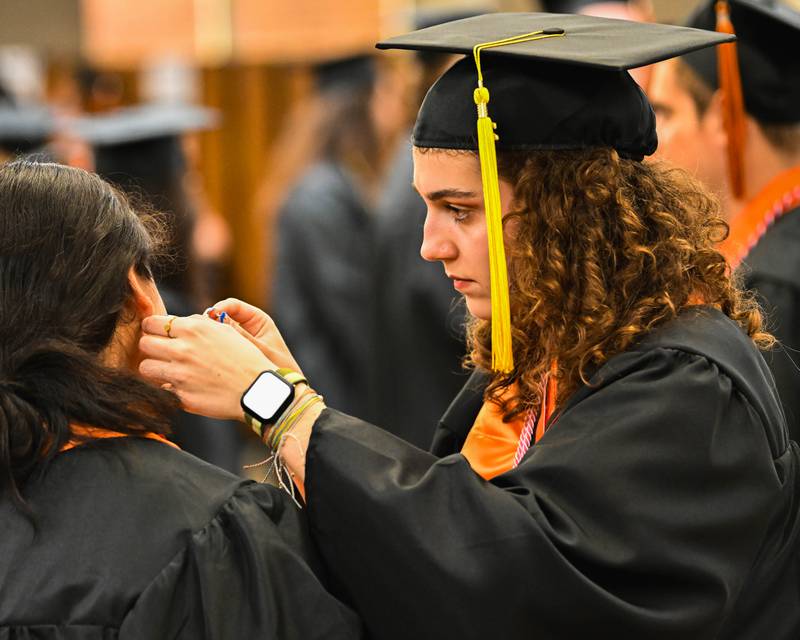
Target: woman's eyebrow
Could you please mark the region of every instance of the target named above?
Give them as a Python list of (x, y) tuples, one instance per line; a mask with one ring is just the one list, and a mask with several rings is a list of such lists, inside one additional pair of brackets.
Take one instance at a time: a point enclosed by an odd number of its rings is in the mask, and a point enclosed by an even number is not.
[[(471, 191), (467, 191), (454, 188), (448, 188), (434, 191), (424, 195), (429, 201), (436, 201), (447, 198), (473, 198), (479, 195), (477, 192)], [(418, 193), (419, 192), (415, 185), (412, 185)]]

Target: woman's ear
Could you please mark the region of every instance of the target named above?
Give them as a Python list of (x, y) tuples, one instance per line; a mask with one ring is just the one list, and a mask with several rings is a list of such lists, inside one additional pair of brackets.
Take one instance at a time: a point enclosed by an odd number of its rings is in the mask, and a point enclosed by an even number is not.
[(712, 97), (706, 110), (701, 119), (701, 129), (707, 143), (711, 145), (716, 152), (727, 153), (728, 135), (724, 124), (723, 107), (723, 96), (721, 91), (717, 90)]
[(128, 280), (132, 293), (130, 303), (131, 309), (139, 320), (152, 315), (164, 313), (164, 307), (160, 295), (154, 282), (150, 277), (140, 275), (132, 266), (128, 273)]

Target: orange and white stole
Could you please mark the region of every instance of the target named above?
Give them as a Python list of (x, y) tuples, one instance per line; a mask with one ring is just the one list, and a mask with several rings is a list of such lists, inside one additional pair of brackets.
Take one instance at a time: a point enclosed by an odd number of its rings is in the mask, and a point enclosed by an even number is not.
[(764, 189), (730, 220), (730, 232), (728, 237), (719, 245), (719, 249), (734, 270), (738, 267), (769, 228), (773, 224), (784, 214), (800, 206), (800, 165), (778, 174)]
[[(544, 435), (547, 422), (555, 411), (557, 396), (557, 384), (554, 374), (557, 365), (553, 363), (551, 371), (546, 377), (539, 411), (530, 410), (508, 422), (503, 422), (503, 413), (496, 403), (485, 400), (460, 452), (467, 458), (472, 469), (484, 479), (489, 480), (510, 470), (519, 464), (532, 443), (537, 443)], [(518, 393), (517, 386), (512, 384), (504, 394), (503, 399), (512, 398)]]

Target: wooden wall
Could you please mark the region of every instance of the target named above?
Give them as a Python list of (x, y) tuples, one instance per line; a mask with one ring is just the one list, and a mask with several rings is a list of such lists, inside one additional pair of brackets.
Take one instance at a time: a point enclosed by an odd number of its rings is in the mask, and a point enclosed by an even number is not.
[(285, 185), (279, 184), (282, 152), (274, 143), (286, 133), (284, 128), (294, 107), (308, 95), (310, 88), (307, 71), (302, 67), (241, 65), (215, 69), (206, 69), (203, 74), (204, 103), (219, 109), (223, 115), (222, 126), (218, 130), (203, 135), (202, 171), (208, 196), (216, 209), (223, 213), (231, 225), (234, 249), (230, 260), (227, 283), (227, 292), (262, 306), (268, 303), (270, 281), (268, 273), (272, 260), (272, 233), (277, 203)]

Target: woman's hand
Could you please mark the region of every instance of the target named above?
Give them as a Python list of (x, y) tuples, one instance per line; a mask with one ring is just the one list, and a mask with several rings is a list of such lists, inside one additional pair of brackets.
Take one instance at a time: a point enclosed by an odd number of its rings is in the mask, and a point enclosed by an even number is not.
[(233, 321), (232, 325), (244, 336), (260, 349), (264, 355), (280, 368), (287, 368), (303, 373), (288, 348), (271, 317), (259, 308), (234, 298), (228, 298), (217, 303), (207, 311), (210, 318), (218, 320), (221, 314), (225, 313), (229, 319)]
[[(144, 377), (171, 390), (176, 394), (187, 411), (216, 418), (242, 420), (243, 414), (240, 403), (241, 395), (262, 371), (276, 369), (276, 362), (266, 355), (269, 351), (256, 346), (233, 326), (195, 315), (190, 317), (156, 316), (145, 318), (142, 323), (143, 335), (139, 343), (143, 358), (138, 369)], [(269, 336), (271, 324), (275, 334), (274, 325), (271, 321), (261, 327)]]

